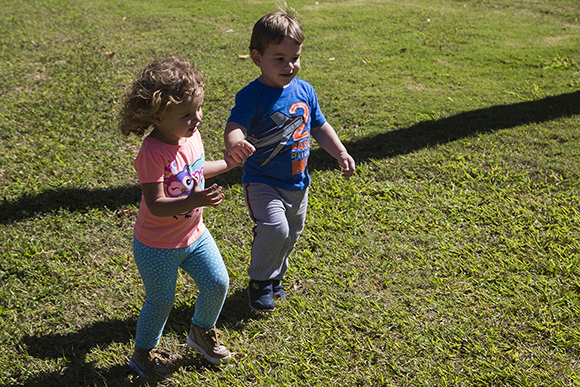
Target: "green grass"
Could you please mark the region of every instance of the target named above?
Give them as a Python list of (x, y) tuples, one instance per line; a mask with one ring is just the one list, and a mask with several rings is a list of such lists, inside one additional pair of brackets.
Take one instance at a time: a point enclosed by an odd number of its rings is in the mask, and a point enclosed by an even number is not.
[[(291, 2), (301, 15), (307, 37), (300, 76), (315, 85), (323, 111), (359, 165), (355, 177), (343, 180), (333, 159), (316, 148), (310, 163), (312, 182), (307, 224), (293, 254), (288, 279), (290, 299), (267, 317), (249, 312), (245, 296), (252, 224), (244, 206), (239, 169), (213, 179), (224, 187), (228, 199), (219, 207), (205, 210), (205, 219), (221, 250), (230, 273), (231, 286), (218, 326), (235, 358), (228, 366), (212, 367), (184, 345), (197, 291), (194, 282), (184, 275), (179, 278), (176, 301), (160, 347), (170, 355), (173, 373), (168, 380), (149, 383), (162, 386), (571, 386), (580, 385), (580, 133), (580, 8), (575, 0), (521, 0), (297, 1)], [(203, 68), (207, 81), (202, 134), (209, 158), (220, 157), (223, 130), (237, 91), (259, 74), (252, 63), (237, 58), (246, 53), (253, 22), (276, 7), (271, 1), (205, 1), (141, 2), (41, 0), (1, 4), (0, 36), (0, 385), (116, 386), (142, 384), (126, 366), (144, 293), (131, 251), (132, 226), (137, 214), (140, 193), (132, 163), (141, 141), (116, 134), (116, 114), (123, 89), (146, 63), (169, 54), (186, 56)]]

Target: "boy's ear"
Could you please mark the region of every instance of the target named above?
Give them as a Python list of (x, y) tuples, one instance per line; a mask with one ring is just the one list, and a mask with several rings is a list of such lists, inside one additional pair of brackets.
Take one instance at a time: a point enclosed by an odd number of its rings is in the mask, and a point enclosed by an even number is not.
[(260, 67), (261, 65), (262, 56), (261, 55), (256, 49), (253, 49), (250, 54), (252, 60), (256, 66)]

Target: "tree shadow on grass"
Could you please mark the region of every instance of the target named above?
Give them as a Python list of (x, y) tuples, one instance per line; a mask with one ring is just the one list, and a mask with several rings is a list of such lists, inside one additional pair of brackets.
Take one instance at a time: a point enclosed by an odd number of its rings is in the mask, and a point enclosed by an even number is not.
[[(420, 122), (409, 127), (357, 139), (344, 144), (357, 163), (373, 159), (384, 159), (447, 143), (479, 134), (483, 134), (527, 124), (539, 123), (580, 114), (580, 92), (574, 92), (545, 98), (538, 100), (505, 105), (494, 106), (457, 114), (452, 116), (437, 120)], [(310, 153), (309, 167), (313, 170), (325, 170), (338, 168), (335, 160), (323, 150), (319, 148)]]
[[(132, 185), (94, 189), (70, 188), (55, 188), (32, 194), (27, 193), (15, 200), (0, 200), (0, 224), (6, 224), (24, 219), (42, 216), (58, 210), (79, 211), (86, 211), (96, 208), (118, 209), (130, 204), (139, 205), (141, 198), (141, 187), (137, 183)], [(241, 180), (241, 172), (236, 171), (220, 176), (219, 184), (226, 186), (233, 185), (234, 179), (238, 185)], [(208, 184), (212, 184), (213, 180), (208, 180)]]
[[(406, 128), (381, 133), (353, 140), (344, 144), (358, 163), (373, 159), (384, 159), (468, 137), (527, 124), (544, 122), (556, 119), (580, 114), (580, 92), (571, 93), (548, 97), (538, 100), (490, 107), (462, 113), (438, 120), (421, 122)], [(141, 186), (135, 185), (93, 190), (66, 188), (58, 188), (35, 194), (25, 194), (14, 201), (2, 200), (0, 204), (0, 222), (5, 224), (62, 209), (74, 211), (95, 208), (119, 208), (128, 204), (137, 204), (140, 200)], [(316, 148), (311, 153), (308, 167), (312, 170), (331, 170), (337, 168), (336, 161), (322, 149)], [(241, 183), (241, 168), (236, 169), (211, 179), (208, 184), (215, 182), (225, 187)]]
[(96, 189), (61, 188), (49, 189), (37, 194), (25, 194), (13, 201), (4, 200), (0, 202), (0, 224), (5, 224), (23, 219), (37, 217), (50, 212), (62, 209), (73, 211), (78, 211), (89, 210), (95, 208), (120, 208), (128, 204), (135, 204), (140, 201), (141, 191), (141, 187), (134, 183), (133, 185)]

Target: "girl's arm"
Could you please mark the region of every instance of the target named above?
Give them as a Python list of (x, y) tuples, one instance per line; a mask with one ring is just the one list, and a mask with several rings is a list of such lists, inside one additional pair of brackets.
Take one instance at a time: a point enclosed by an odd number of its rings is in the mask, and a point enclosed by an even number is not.
[(141, 185), (143, 194), (148, 209), (154, 216), (164, 217), (173, 216), (187, 212), (198, 207), (210, 206), (214, 207), (220, 205), (224, 197), (221, 185), (219, 188), (216, 183), (210, 187), (203, 190), (199, 190), (197, 181), (194, 180), (194, 186), (191, 192), (188, 196), (181, 196), (173, 198), (165, 196), (163, 182), (147, 183)]
[(233, 158), (226, 150), (221, 150), (224, 155), (224, 159), (220, 160), (210, 161), (206, 160), (204, 166), (203, 172), (206, 179), (213, 177), (226, 172), (234, 168), (239, 165)]
[(355, 168), (355, 162), (342, 143), (335, 131), (327, 121), (322, 126), (311, 129), (311, 134), (312, 136), (320, 146), (336, 159), (343, 170), (342, 175), (345, 177), (350, 177), (354, 174)]

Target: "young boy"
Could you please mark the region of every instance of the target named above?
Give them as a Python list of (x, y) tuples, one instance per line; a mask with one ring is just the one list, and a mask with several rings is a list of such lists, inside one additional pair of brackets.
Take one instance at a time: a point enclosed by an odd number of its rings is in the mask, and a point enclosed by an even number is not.
[(310, 135), (314, 138), (320, 146), (337, 159), (345, 177), (351, 177), (355, 170), (355, 163), (320, 110), (315, 91), (309, 83), (296, 77), (300, 67), (300, 59), (304, 37), (302, 28), (296, 17), (286, 10), (265, 15), (254, 25), (249, 51), (254, 64), (260, 68), (262, 74), (238, 93), (225, 130), (224, 139), (227, 150), (236, 162), (242, 162), (248, 155), (249, 143), (255, 147), (255, 152), (245, 160), (242, 180), (246, 201), (251, 218), (255, 223), (250, 265), (247, 271), (250, 278), (248, 289), (249, 305), (253, 310), (265, 312), (275, 310), (274, 298), (286, 299), (281, 281), (288, 270), (288, 258), (304, 226), (307, 207), (308, 188), (310, 181), (306, 164), (310, 153)]

